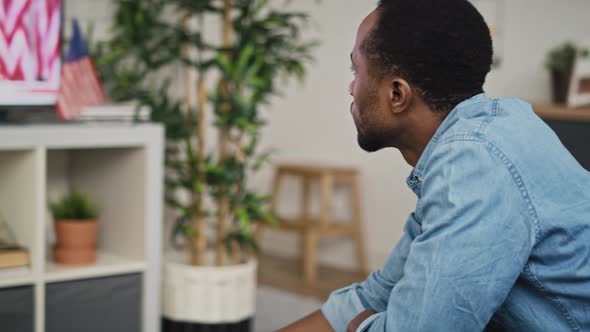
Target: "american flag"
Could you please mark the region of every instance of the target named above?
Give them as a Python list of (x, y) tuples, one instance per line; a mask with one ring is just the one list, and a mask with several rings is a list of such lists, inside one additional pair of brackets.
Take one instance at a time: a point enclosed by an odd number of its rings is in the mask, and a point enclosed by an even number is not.
[(62, 68), (62, 72), (57, 100), (57, 107), (58, 113), (62, 119), (69, 120), (77, 119), (83, 107), (100, 105), (105, 103), (105, 95), (98, 75), (91, 58), (88, 53), (88, 48), (81, 34), (78, 22), (74, 19), (72, 22), (72, 30), (73, 32), (69, 50)]

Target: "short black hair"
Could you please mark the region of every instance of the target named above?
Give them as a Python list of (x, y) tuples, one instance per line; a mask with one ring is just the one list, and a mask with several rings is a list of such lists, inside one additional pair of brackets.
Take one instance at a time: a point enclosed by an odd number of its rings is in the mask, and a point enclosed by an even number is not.
[(432, 110), (446, 114), (463, 100), (482, 92), (486, 76), (491, 69), (493, 54), (492, 40), (489, 29), (482, 16), (468, 0), (381, 0), (378, 5), (379, 17), (375, 27), (368, 34), (362, 47), (368, 58), (373, 76), (382, 78), (388, 75), (397, 75), (407, 80), (417, 91)]

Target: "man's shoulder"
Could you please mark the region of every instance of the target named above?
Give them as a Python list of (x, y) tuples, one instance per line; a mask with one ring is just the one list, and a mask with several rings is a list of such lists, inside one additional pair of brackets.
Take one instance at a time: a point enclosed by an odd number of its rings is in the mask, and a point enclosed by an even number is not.
[[(541, 120), (534, 114), (531, 104), (523, 100), (515, 98), (481, 98), (469, 103), (465, 103), (451, 113), (448, 120), (447, 127), (437, 140), (443, 144), (454, 141), (465, 140), (470, 140), (477, 137), (482, 138), (490, 137), (492, 138), (500, 133), (499, 129), (518, 130), (524, 126), (533, 124), (538, 125)], [(502, 128), (497, 128), (499, 124)]]
[(554, 134), (534, 112), (530, 104), (520, 99), (514, 98), (481, 98), (465, 104), (453, 111), (445, 121), (445, 128), (434, 137), (431, 145), (425, 153), (424, 171), (437, 165), (437, 160), (445, 163), (446, 167), (460, 168), (464, 166), (509, 167), (510, 160), (516, 158), (528, 158), (522, 152), (530, 150), (530, 137), (537, 137), (541, 139), (553, 139)]
[(553, 131), (534, 112), (531, 104), (518, 98), (483, 98), (475, 102), (465, 105), (454, 114), (446, 130), (437, 137), (435, 143), (437, 147), (452, 143), (456, 149), (466, 148), (465, 144), (459, 142), (478, 142), (486, 145), (489, 151), (495, 151), (507, 156), (518, 157), (523, 151), (530, 150), (531, 136), (540, 141), (554, 141), (556, 137)]
[(424, 175), (435, 168), (466, 169), (472, 167), (489, 170), (491, 176), (499, 172), (498, 167), (506, 169), (516, 163), (528, 170), (531, 166), (539, 163), (544, 156), (539, 149), (532, 148), (531, 137), (538, 141), (542, 141), (544, 146), (548, 144), (557, 145), (559, 141), (553, 132), (534, 112), (530, 104), (522, 100), (514, 98), (496, 98), (478, 97), (463, 103), (451, 112), (442, 124), (423, 154), (415, 172), (419, 176)]

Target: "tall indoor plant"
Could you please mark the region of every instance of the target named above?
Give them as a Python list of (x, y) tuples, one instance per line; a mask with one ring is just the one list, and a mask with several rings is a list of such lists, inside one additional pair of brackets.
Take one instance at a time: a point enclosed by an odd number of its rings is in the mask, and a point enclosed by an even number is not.
[[(294, 77), (303, 79), (305, 63), (311, 60), (311, 51), (315, 43), (301, 40), (300, 31), (308, 18), (305, 13), (273, 9), (269, 0), (117, 0), (111, 40), (97, 43), (93, 49), (97, 65), (111, 99), (118, 100), (134, 99), (151, 109), (151, 119), (165, 124), (167, 137), (166, 160), (166, 201), (178, 214), (173, 237), (175, 243), (188, 243), (192, 266), (215, 265), (221, 269), (227, 265), (248, 263), (257, 246), (253, 234), (253, 225), (258, 222), (273, 222), (274, 218), (266, 207), (268, 197), (249, 190), (247, 186), (248, 176), (259, 169), (268, 158), (269, 152), (258, 152), (258, 136), (265, 123), (260, 113), (261, 106), (268, 104), (270, 97), (279, 93), (279, 80)], [(214, 149), (208, 149), (205, 132), (212, 123), (218, 133)], [(218, 29), (223, 32), (219, 41), (210, 41), (209, 35)], [(171, 88), (179, 79), (173, 70), (180, 68), (182, 89)], [(207, 260), (208, 252), (214, 252), (214, 261)], [(214, 31), (209, 24), (218, 25)]]

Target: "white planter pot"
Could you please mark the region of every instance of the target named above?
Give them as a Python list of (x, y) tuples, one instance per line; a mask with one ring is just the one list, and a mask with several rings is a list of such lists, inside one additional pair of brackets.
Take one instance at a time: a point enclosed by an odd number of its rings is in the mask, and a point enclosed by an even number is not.
[(214, 266), (192, 266), (187, 264), (172, 262), (165, 263), (163, 275), (163, 314), (165, 318), (174, 321), (204, 324), (223, 324), (243, 321), (254, 316), (255, 306), (257, 267), (256, 259), (244, 264), (218, 267)]

